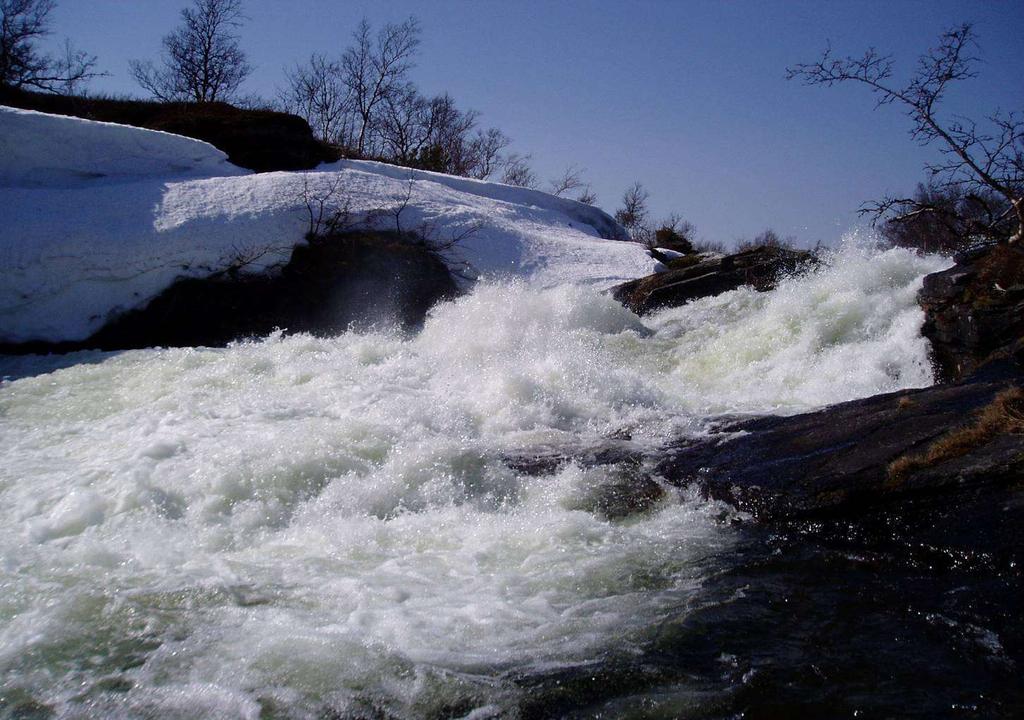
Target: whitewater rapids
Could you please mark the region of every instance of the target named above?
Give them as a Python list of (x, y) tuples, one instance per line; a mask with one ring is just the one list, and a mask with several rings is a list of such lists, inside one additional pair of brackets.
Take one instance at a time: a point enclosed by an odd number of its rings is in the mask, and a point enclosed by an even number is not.
[(329, 338), (275, 336), (222, 349), (173, 349), (0, 359), (0, 436), (5, 450), (0, 475), (0, 714), (39, 710), (65, 717), (260, 717), (513, 715), (522, 693), (514, 678), (555, 668), (577, 668), (640, 651), (664, 619), (684, 615), (700, 601), (702, 584), (735, 539), (726, 508), (677, 492), (641, 515), (614, 521), (591, 511), (590, 496), (611, 471), (568, 467), (550, 476), (528, 477), (510, 470), (501, 457), (537, 446), (627, 433), (652, 448), (672, 437), (704, 434), (710, 420), (725, 414), (792, 413), (933, 381), (915, 296), (923, 277), (948, 263), (899, 250), (878, 252), (849, 247), (810, 275), (785, 280), (770, 294), (743, 289), (640, 319), (603, 294), (577, 287), (538, 290), (522, 284), (479, 286), (471, 295), (436, 308), (422, 332), (410, 338), (387, 330)]

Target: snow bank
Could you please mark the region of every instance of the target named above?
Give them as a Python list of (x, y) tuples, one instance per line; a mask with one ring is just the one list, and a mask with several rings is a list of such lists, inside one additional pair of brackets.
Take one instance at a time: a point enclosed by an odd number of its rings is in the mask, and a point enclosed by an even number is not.
[(306, 199), (324, 197), (337, 187), (332, 203), (348, 206), (354, 221), (369, 219), (379, 227), (410, 229), (422, 228), (438, 243), (461, 238), (446, 257), (480, 276), (517, 276), (544, 286), (578, 282), (605, 286), (653, 272), (655, 261), (637, 244), (606, 239), (621, 231), (606, 214), (595, 208), (535, 191), (368, 162), (343, 161), (312, 172), (252, 174), (228, 164), (222, 152), (205, 143), (165, 133), (0, 107), (0, 206), (3, 227), (0, 248), (0, 342), (79, 340), (90, 336), (115, 312), (143, 305), (181, 276), (205, 276), (243, 261), (247, 271), (260, 272), (288, 259), (292, 246), (301, 242), (309, 224)]
[(229, 163), (225, 154), (208, 143), (168, 133), (24, 110), (2, 107), (0, 111), (0, 187), (77, 186), (99, 178), (129, 180), (150, 176), (183, 176), (238, 175), (248, 172)]

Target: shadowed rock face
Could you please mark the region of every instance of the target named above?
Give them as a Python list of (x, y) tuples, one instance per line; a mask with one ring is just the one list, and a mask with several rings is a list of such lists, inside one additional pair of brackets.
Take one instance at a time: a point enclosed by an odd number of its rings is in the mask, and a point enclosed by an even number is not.
[(940, 381), (956, 381), (967, 376), (993, 355), (1024, 358), (1024, 249), (1004, 244), (967, 254), (958, 258), (957, 264), (948, 270), (927, 276), (918, 300), (926, 312), (926, 321), (921, 333), (930, 340)]
[(445, 264), (424, 246), (392, 233), (353, 233), (324, 239), (296, 247), (288, 263), (275, 275), (251, 275), (222, 273), (212, 277), (180, 279), (145, 306), (114, 318), (87, 340), (79, 342), (49, 343), (35, 342), (0, 347), (0, 352), (19, 353), (65, 352), (83, 349), (113, 350), (154, 347), (222, 346), (234, 340), (265, 336), (276, 330), (324, 335), (338, 334), (352, 328), (394, 324), (409, 330), (422, 324), (429, 309), (438, 302), (460, 294)]
[(670, 261), (667, 271), (621, 284), (611, 289), (613, 297), (638, 314), (642, 315), (662, 308), (679, 306), (699, 298), (717, 295), (747, 285), (761, 291), (772, 290), (781, 275), (795, 272), (814, 263), (813, 253), (773, 247), (759, 247), (739, 253), (724, 256), (690, 255)]
[(321, 335), (339, 334), (353, 326), (394, 325), (410, 328), (421, 325), (430, 307), (443, 300), (459, 294), (445, 265), (425, 247), (388, 233), (366, 233), (324, 238), (313, 244), (297, 246), (279, 275), (268, 277), (221, 276), (217, 278), (180, 280), (142, 310), (131, 312), (110, 323), (86, 342), (87, 346), (111, 349), (127, 347), (221, 345), (236, 339), (269, 334), (277, 329)]

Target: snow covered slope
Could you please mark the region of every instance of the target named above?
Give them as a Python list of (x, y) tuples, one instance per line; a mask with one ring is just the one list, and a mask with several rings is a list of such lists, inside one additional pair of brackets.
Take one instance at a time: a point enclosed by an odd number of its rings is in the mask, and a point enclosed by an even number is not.
[(475, 275), (520, 277), (543, 286), (580, 282), (605, 286), (653, 272), (655, 263), (638, 244), (606, 239), (621, 231), (606, 214), (595, 208), (536, 191), (368, 162), (343, 161), (312, 172), (251, 174), (227, 163), (224, 154), (204, 142), (160, 132), (0, 107), (0, 342), (77, 340), (86, 338), (116, 312), (145, 304), (180, 276), (203, 276), (247, 260), (246, 270), (257, 272), (285, 260), (308, 228), (307, 200), (324, 197), (337, 188), (330, 202), (348, 207), (354, 220), (366, 219), (382, 228), (416, 229), (423, 227), (436, 242), (462, 238), (447, 254), (452, 263), (466, 263)]
[(131, 180), (146, 177), (236, 175), (248, 172), (229, 163), (226, 154), (207, 143), (172, 134), (31, 111), (2, 107), (0, 111), (0, 186), (79, 186), (94, 179)]

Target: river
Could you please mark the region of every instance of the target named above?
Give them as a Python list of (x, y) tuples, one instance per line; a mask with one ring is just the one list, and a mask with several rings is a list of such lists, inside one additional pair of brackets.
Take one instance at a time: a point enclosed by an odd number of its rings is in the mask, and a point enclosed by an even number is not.
[[(600, 489), (621, 480), (616, 467), (565, 466), (537, 477), (515, 471), (506, 460), (538, 449), (624, 436), (653, 450), (673, 437), (705, 435), (721, 416), (791, 413), (932, 381), (915, 294), (924, 275), (946, 265), (943, 259), (849, 247), (833, 255), (821, 269), (763, 294), (743, 289), (640, 319), (595, 290), (491, 283), (434, 310), (422, 331), (410, 337), (387, 329), (323, 338), (278, 335), (221, 349), (189, 348), (0, 359), (0, 514), (0, 717), (302, 718), (307, 717), (730, 717), (753, 701), (765, 713), (835, 707), (827, 677), (836, 667), (865, 697), (843, 695), (844, 708), (871, 707), (872, 667), (889, 667), (880, 677), (896, 678), (927, 641), (893, 637), (880, 606), (905, 590), (847, 555), (812, 551), (744, 524), (732, 509), (671, 487), (651, 508), (619, 518), (601, 510)], [(983, 658), (999, 657), (999, 641), (982, 625), (961, 632)], [(942, 669), (943, 633), (960, 620), (922, 614), (921, 628), (935, 627), (933, 666)]]

